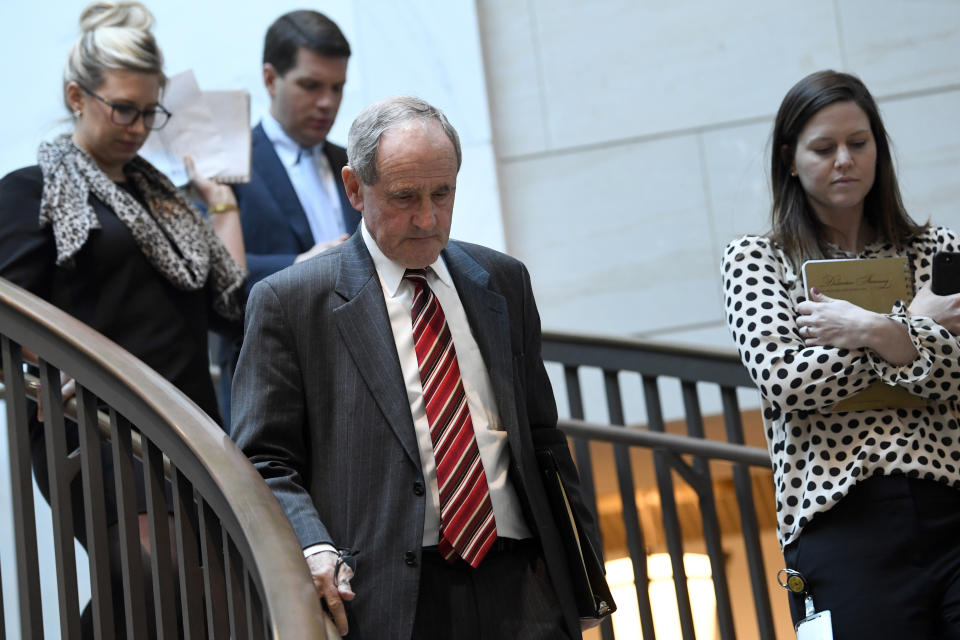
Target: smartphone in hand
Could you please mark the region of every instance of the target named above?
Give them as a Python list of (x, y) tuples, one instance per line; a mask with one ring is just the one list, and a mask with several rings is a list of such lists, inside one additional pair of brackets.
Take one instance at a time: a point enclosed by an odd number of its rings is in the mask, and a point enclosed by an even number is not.
[(933, 256), (932, 277), (932, 292), (937, 295), (947, 295), (960, 293), (960, 252), (938, 252)]

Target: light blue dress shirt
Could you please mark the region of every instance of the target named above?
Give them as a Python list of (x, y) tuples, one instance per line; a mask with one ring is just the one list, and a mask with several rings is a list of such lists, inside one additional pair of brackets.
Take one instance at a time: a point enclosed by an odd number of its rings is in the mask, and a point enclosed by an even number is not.
[(266, 114), (262, 121), (264, 132), (273, 145), (278, 156), (288, 175), (308, 221), (315, 243), (330, 241), (340, 237), (346, 233), (336, 180), (328, 160), (324, 153), (322, 144), (309, 148), (303, 148), (289, 137), (278, 122), (271, 115)]

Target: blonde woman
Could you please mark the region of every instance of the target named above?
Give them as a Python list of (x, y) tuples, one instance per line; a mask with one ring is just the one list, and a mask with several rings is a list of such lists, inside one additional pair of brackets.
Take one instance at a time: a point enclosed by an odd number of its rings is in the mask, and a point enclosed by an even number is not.
[[(209, 223), (162, 174), (136, 154), (151, 130), (162, 127), (171, 115), (160, 102), (165, 80), (162, 55), (151, 31), (153, 15), (137, 2), (99, 3), (90, 4), (80, 16), (80, 36), (71, 51), (64, 71), (63, 98), (74, 124), (73, 132), (39, 145), (38, 164), (18, 170), (0, 180), (0, 275), (42, 297), (106, 335), (176, 385), (218, 422), (219, 413), (207, 361), (207, 330), (239, 322), (242, 312), (245, 271), (243, 244), (236, 202), (230, 189), (205, 180), (194, 180), (211, 213)], [(47, 491), (41, 428), (32, 429), (37, 481)], [(106, 471), (108, 525), (116, 545), (115, 500), (111, 474)], [(82, 505), (79, 479), (74, 484), (74, 505)], [(83, 520), (78, 519), (77, 536), (85, 544)], [(142, 485), (137, 488), (141, 514), (145, 509)], [(110, 465), (109, 448), (105, 448), (105, 464)]]

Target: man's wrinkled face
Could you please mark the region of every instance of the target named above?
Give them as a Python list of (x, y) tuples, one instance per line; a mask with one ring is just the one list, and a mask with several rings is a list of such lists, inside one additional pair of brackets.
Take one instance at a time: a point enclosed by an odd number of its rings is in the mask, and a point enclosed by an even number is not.
[(451, 225), (458, 168), (455, 147), (437, 120), (410, 120), (386, 131), (381, 137), (377, 156), (378, 178), (374, 185), (364, 185), (350, 168), (346, 167), (343, 174), (347, 193), (352, 205), (361, 212), (367, 227), (380, 249), (386, 256), (408, 268), (423, 268), (433, 263), (447, 244)]

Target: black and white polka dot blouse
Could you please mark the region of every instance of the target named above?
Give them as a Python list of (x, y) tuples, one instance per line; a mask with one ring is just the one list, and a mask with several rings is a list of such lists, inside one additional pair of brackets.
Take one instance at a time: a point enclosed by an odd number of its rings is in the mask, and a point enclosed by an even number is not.
[[(888, 316), (906, 326), (919, 356), (903, 368), (888, 364), (871, 350), (805, 346), (797, 330), (797, 305), (805, 299), (802, 281), (778, 246), (764, 236), (746, 236), (727, 245), (722, 266), (726, 318), (742, 360), (761, 392), (763, 416), (776, 489), (780, 545), (790, 544), (817, 513), (824, 512), (844, 496), (855, 483), (872, 475), (904, 474), (943, 482), (960, 488), (960, 432), (958, 428), (960, 384), (960, 345), (957, 338), (928, 317), (908, 316), (904, 305), (898, 301)], [(909, 255), (914, 271), (916, 288), (930, 281), (933, 253), (960, 247), (957, 236), (946, 228), (932, 227), (901, 252), (888, 243), (869, 244), (859, 256), (836, 249), (836, 258)], [(929, 400), (924, 408), (830, 412), (833, 404), (878, 379), (901, 386)]]

